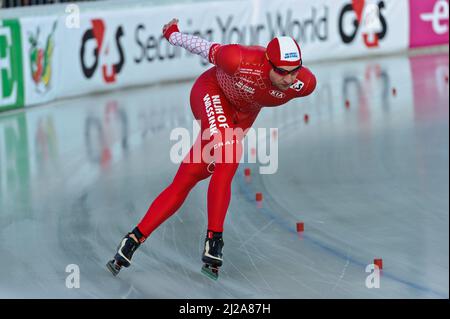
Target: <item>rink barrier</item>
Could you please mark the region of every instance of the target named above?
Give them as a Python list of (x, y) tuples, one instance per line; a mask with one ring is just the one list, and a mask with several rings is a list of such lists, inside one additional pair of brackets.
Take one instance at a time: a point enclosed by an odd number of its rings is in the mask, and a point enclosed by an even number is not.
[(304, 1), (300, 7), (296, 0), (287, 0), (282, 2), (245, 1), (186, 4), (164, 6), (84, 11), (66, 10), (40, 17), (27, 16), (16, 19), (0, 20), (0, 111), (45, 103), (58, 99), (123, 88), (191, 78), (197, 76), (211, 65), (198, 56), (194, 56), (183, 49), (171, 46), (161, 35), (161, 27), (175, 15), (180, 21), (180, 29), (184, 32), (195, 34), (214, 42), (266, 45), (273, 36), (286, 34), (292, 36), (301, 44), (305, 65), (311, 62), (388, 54), (424, 46), (448, 44), (448, 0), (378, 0), (374, 1), (352, 0), (326, 0)]

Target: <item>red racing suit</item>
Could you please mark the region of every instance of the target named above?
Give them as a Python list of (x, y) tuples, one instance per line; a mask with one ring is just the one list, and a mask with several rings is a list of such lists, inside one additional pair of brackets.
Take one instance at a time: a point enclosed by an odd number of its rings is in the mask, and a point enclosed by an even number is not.
[[(201, 130), (196, 141), (179, 168), (172, 182), (153, 202), (138, 227), (144, 236), (148, 237), (157, 227), (178, 210), (192, 188), (200, 181), (211, 176), (207, 195), (208, 231), (222, 232), (225, 218), (231, 197), (231, 185), (242, 154), (242, 139), (255, 120), (262, 107), (272, 107), (282, 105), (294, 98), (306, 96), (314, 91), (316, 84), (316, 78), (306, 66), (301, 68), (294, 83), (285, 91), (280, 90), (272, 84), (269, 77), (270, 65), (265, 56), (265, 48), (258, 46), (245, 46), (237, 44), (224, 45), (213, 43), (199, 37), (179, 32), (177, 27), (174, 25), (166, 31), (165, 36), (172, 45), (180, 46), (206, 59), (215, 66), (206, 71), (196, 80), (191, 91), (190, 103), (194, 118), (200, 122)], [(195, 151), (200, 149), (211, 157), (195, 160)], [(240, 129), (245, 133), (235, 136), (227, 135), (227, 129)]]

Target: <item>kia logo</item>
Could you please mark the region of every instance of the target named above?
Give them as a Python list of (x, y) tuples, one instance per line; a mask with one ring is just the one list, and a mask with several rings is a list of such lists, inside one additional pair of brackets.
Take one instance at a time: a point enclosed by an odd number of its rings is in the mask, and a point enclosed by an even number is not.
[(277, 98), (281, 99), (285, 97), (285, 94), (282, 92), (275, 90), (270, 90), (269, 94), (270, 93), (273, 96)]

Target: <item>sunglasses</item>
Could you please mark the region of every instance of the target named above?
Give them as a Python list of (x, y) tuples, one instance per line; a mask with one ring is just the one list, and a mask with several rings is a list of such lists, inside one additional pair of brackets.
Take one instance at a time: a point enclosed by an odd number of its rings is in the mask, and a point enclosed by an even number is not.
[(269, 60), (268, 60), (274, 71), (278, 74), (283, 76), (295, 73), (300, 70), (300, 69), (302, 66), (302, 61), (300, 58), (300, 65), (297, 67), (291, 70), (290, 71), (282, 68), (277, 67)]

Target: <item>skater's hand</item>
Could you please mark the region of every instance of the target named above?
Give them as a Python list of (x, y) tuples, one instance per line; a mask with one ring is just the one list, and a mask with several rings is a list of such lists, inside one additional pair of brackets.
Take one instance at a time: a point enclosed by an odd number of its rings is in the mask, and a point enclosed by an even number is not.
[(164, 25), (163, 29), (163, 33), (165, 33), (167, 29), (173, 25), (177, 25), (179, 21), (177, 18), (173, 18), (170, 22)]
[(177, 18), (173, 18), (169, 23), (165, 24), (162, 31), (163, 31), (163, 34), (166, 39), (169, 40), (170, 36), (173, 32), (179, 32), (178, 25), (177, 25), (179, 21)]

